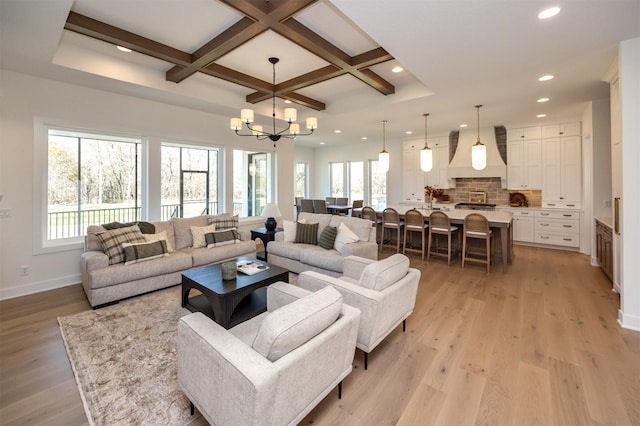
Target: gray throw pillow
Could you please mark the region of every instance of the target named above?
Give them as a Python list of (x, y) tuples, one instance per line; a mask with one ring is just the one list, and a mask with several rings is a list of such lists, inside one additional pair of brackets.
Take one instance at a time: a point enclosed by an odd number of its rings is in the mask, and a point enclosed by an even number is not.
[(317, 245), (317, 241), (318, 223), (308, 224), (298, 222), (296, 230), (296, 235), (294, 243), (301, 243), (308, 244)]
[(332, 226), (327, 226), (321, 233), (318, 243), (319, 246), (327, 250), (333, 249), (335, 240), (337, 235), (337, 228)]

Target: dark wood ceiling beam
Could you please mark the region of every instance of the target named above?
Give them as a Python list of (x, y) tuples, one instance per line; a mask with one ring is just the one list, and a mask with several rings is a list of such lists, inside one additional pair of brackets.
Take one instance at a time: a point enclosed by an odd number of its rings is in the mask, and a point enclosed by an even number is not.
[[(275, 90), (275, 96), (287, 99), (283, 95), (335, 77), (345, 74), (345, 71), (332, 65), (328, 65), (328, 66), (315, 70), (276, 85)], [(260, 102), (270, 98), (273, 96), (273, 92), (267, 93), (263, 91), (258, 91), (247, 96), (247, 102), (254, 103)]]
[(374, 88), (385, 95), (389, 95), (395, 93), (395, 87), (377, 74), (369, 69), (362, 69), (358, 74), (354, 74), (354, 76), (370, 86)]
[(305, 96), (296, 92), (292, 92), (282, 96), (282, 98), (287, 99), (295, 103), (309, 108), (314, 110), (321, 111), (326, 109), (325, 103), (321, 102)]
[(166, 76), (167, 81), (179, 82), (190, 76), (214, 61), (235, 49), (268, 29), (268, 27), (247, 17), (245, 17), (195, 51), (192, 56), (193, 60), (186, 66), (180, 66), (178, 65), (167, 71)]
[(239, 12), (258, 22), (259, 21), (266, 23), (270, 22), (273, 23), (282, 21), (289, 18), (306, 8), (319, 0), (272, 0), (267, 2), (263, 0), (218, 0), (221, 2), (235, 9)]
[(273, 84), (251, 76), (217, 64), (213, 63), (200, 70), (205, 74), (231, 82), (261, 92), (272, 92)]
[(395, 59), (382, 47), (378, 47), (367, 52), (357, 55), (352, 58), (352, 66), (359, 69), (366, 68), (382, 63)]
[(187, 65), (191, 63), (192, 59), (190, 54), (152, 40), (88, 17), (71, 11), (68, 16), (64, 28), (68, 30), (116, 45), (120, 45), (141, 53), (175, 64), (182, 65)]

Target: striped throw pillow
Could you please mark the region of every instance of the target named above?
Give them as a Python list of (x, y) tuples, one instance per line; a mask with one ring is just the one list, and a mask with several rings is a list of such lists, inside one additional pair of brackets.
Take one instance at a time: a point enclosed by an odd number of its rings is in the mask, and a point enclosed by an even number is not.
[(296, 235), (294, 243), (301, 243), (308, 244), (317, 245), (317, 241), (318, 223), (308, 224), (298, 222), (296, 229)]
[(125, 260), (125, 265), (128, 265), (161, 257), (169, 256), (166, 240), (156, 240), (151, 242), (139, 243), (126, 243), (122, 244)]
[(124, 262), (125, 258), (122, 243), (136, 243), (147, 242), (137, 225), (134, 226), (107, 231), (96, 234), (96, 236), (99, 240), (104, 252), (109, 258), (109, 264), (115, 264)]
[(333, 249), (335, 240), (337, 235), (337, 228), (332, 226), (327, 226), (321, 233), (318, 243), (319, 246), (327, 250)]
[(239, 235), (236, 229), (228, 229), (230, 230), (218, 231), (205, 234), (206, 245), (208, 249), (209, 248), (231, 244), (235, 244), (239, 239)]

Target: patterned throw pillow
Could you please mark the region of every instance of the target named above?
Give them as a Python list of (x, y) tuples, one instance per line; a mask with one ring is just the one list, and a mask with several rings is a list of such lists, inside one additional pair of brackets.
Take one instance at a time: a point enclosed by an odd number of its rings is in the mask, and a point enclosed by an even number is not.
[(337, 227), (327, 226), (321, 233), (318, 243), (319, 246), (327, 250), (330, 250), (334, 248), (334, 244), (337, 234)]
[(296, 229), (296, 235), (294, 243), (301, 243), (308, 244), (317, 245), (317, 241), (318, 223), (309, 224), (303, 223), (298, 222)]
[(219, 215), (217, 216), (213, 216), (209, 218), (209, 224), (215, 224), (218, 231), (231, 229), (236, 228), (237, 230), (239, 221), (238, 215), (231, 217)]
[(109, 258), (109, 263), (110, 265), (124, 262), (124, 251), (122, 247), (122, 243), (135, 243), (146, 242), (146, 241), (138, 226), (134, 224), (134, 226), (107, 231), (96, 234), (96, 236), (99, 240), (104, 252)]
[(133, 264), (144, 261), (155, 259), (160, 257), (169, 256), (167, 248), (166, 240), (155, 240), (155, 241), (140, 243), (123, 243), (122, 246), (124, 251), (125, 265)]
[(117, 222), (113, 222), (101, 225), (108, 230), (112, 230), (126, 227), (130, 227), (137, 224), (140, 229), (141, 233), (146, 234), (155, 234), (155, 225), (149, 222), (140, 221), (138, 222), (123, 223)]
[(205, 247), (206, 245), (205, 234), (213, 232), (217, 229), (217, 224), (211, 224), (211, 225), (200, 227), (191, 226), (191, 230), (193, 242), (192, 247), (195, 248)]
[(148, 242), (160, 240), (164, 240), (166, 242), (167, 250), (170, 253), (174, 251), (174, 250), (169, 241), (165, 230), (161, 232), (152, 234), (144, 234), (143, 232), (144, 237)]
[(230, 229), (228, 230), (218, 231), (205, 234), (205, 239), (207, 248), (209, 248), (231, 244), (235, 244), (239, 239), (239, 235), (236, 229)]

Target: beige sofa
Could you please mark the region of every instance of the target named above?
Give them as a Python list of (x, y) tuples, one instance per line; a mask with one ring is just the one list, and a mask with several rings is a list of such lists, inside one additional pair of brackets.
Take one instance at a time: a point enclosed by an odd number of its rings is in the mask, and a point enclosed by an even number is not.
[(251, 240), (250, 231), (239, 231), (240, 241), (231, 244), (208, 248), (192, 248), (193, 242), (191, 227), (202, 227), (218, 220), (231, 220), (229, 213), (215, 216), (204, 215), (191, 218), (173, 218), (168, 221), (154, 222), (156, 234), (165, 232), (168, 245), (173, 249), (168, 255), (132, 264), (118, 263), (109, 265), (109, 258), (96, 234), (107, 231), (103, 226), (88, 226), (85, 241), (85, 251), (81, 256), (81, 268), (82, 284), (90, 304), (95, 308), (127, 298), (181, 283), (181, 271), (212, 263), (217, 263), (243, 256), (257, 257), (255, 242)]
[(340, 394), (341, 382), (352, 370), (360, 313), (357, 309), (343, 303), (341, 294), (332, 288), (312, 293), (292, 285), (280, 282), (267, 287), (267, 312), (227, 330), (201, 313), (194, 313), (181, 318), (178, 324), (177, 354), (178, 362), (178, 381), (185, 394), (211, 425), (296, 425), (337, 386)]
[(371, 221), (354, 217), (324, 214), (301, 212), (297, 220), (311, 224), (318, 223), (317, 239), (320, 240), (321, 234), (327, 226), (338, 227), (342, 224), (346, 225), (357, 237), (357, 241), (348, 243), (338, 249), (325, 249), (318, 245), (307, 244), (290, 241), (285, 241), (285, 232), (277, 232), (273, 241), (268, 243), (267, 250), (269, 263), (285, 268), (298, 274), (304, 271), (314, 271), (337, 277), (342, 275), (345, 257), (353, 255), (374, 260), (378, 259), (378, 247), (376, 241), (376, 229)]

